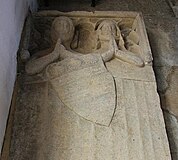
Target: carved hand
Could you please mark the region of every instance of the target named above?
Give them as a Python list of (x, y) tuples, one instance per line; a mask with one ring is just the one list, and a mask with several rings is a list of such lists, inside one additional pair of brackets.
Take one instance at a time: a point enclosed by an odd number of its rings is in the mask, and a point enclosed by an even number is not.
[(47, 55), (44, 56), (36, 59), (32, 59), (29, 61), (27, 63), (25, 67), (26, 73), (31, 75), (36, 74), (42, 71), (45, 67), (59, 58), (61, 47), (62, 49), (61, 41), (59, 38), (58, 40), (53, 51)]
[(107, 52), (101, 53), (102, 58), (104, 62), (108, 62), (110, 60), (114, 57), (114, 54), (116, 50), (115, 46), (114, 42), (115, 44), (115, 40), (113, 36), (111, 36), (109, 43), (109, 50), (105, 51)]
[(120, 50), (117, 50), (115, 53), (115, 57), (121, 60), (134, 65), (139, 67), (143, 67), (144, 65), (144, 64), (143, 60), (139, 57), (133, 54), (132, 52), (126, 51), (125, 52)]
[(144, 64), (143, 60), (139, 57), (137, 56), (133, 53), (129, 51), (122, 51), (118, 49), (115, 39), (114, 41), (115, 55), (115, 57), (121, 60), (131, 64), (135, 65), (139, 67), (143, 67), (144, 65)]

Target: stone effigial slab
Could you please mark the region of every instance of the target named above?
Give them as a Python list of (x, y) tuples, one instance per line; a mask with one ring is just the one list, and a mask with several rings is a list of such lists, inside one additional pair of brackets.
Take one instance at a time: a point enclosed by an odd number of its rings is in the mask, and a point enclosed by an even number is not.
[[(71, 54), (59, 44), (60, 47), (46, 57), (34, 62), (39, 65), (40, 70), (33, 69), (35, 70), (30, 70), (34, 63), (31, 61), (26, 69), (31, 73), (40, 73), (34, 76), (29, 76), (23, 75), (22, 79), (23, 83), (22, 90), (17, 103), (16, 119), (14, 123), (17, 124), (13, 135), (14, 139), (11, 149), (11, 160), (35, 159), (40, 160), (143, 160), (171, 160), (168, 142), (162, 113), (153, 70), (150, 61), (151, 53), (143, 21), (139, 13), (131, 12), (97, 12), (93, 13), (87, 12), (79, 12), (63, 13), (56, 11), (39, 12), (34, 18), (37, 26), (41, 26), (41, 20), (45, 21), (43, 26), (47, 25), (57, 17), (65, 16), (64, 21), (68, 16), (68, 21), (72, 22), (76, 28), (82, 28), (79, 31), (78, 48), (74, 47), (76, 43), (72, 43), (74, 52), (86, 51), (87, 55), (75, 56), (68, 57), (60, 60), (63, 55), (58, 59), (58, 52), (67, 53)], [(108, 25), (118, 25), (122, 30), (122, 35), (115, 36), (116, 40), (120, 36), (119, 47), (114, 50), (116, 54), (108, 60), (107, 54), (87, 54), (94, 50), (95, 34), (93, 27), (104, 20), (102, 19), (107, 19), (107, 24), (103, 30), (107, 30)], [(131, 44), (122, 52), (117, 50), (123, 47), (124, 40)], [(105, 45), (102, 49), (107, 48), (105, 40), (99, 46)], [(40, 65), (45, 61), (47, 66)], [(140, 55), (136, 58), (133, 58), (135, 54)], [(28, 111), (23, 113), (22, 108)], [(124, 54), (130, 55), (125, 58)], [(73, 26), (68, 28), (74, 30)], [(88, 37), (89, 33), (94, 35)], [(24, 114), (21, 119), (20, 114)], [(25, 98), (29, 98), (27, 102)], [(118, 32), (120, 30), (116, 27)]]

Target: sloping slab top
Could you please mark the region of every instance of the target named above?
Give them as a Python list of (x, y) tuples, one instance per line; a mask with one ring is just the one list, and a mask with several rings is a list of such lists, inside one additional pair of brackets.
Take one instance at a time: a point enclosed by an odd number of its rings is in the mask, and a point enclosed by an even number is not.
[[(90, 54), (77, 57), (69, 58), (50, 64), (45, 70), (45, 75), (41, 74), (25, 78), (22, 84), (21, 94), (18, 98), (14, 131), (13, 135), (11, 160), (31, 159), (42, 160), (132, 160), (171, 160), (171, 157), (165, 127), (164, 120), (160, 105), (154, 74), (151, 63), (148, 63), (141, 67), (135, 66), (119, 59), (114, 58), (104, 64), (100, 56), (95, 54)], [(44, 35), (48, 36), (47, 32), (51, 27), (52, 23), (56, 17), (65, 16), (71, 19), (75, 27), (86, 21), (94, 25), (102, 19), (115, 20), (122, 31), (125, 29), (130, 29), (137, 33), (140, 40), (137, 44), (140, 49), (139, 56), (146, 62), (148, 56), (151, 52), (143, 20), (139, 13), (133, 12), (74, 12), (64, 13), (56, 11), (47, 11), (38, 13), (34, 16), (35, 26), (37, 28), (37, 33), (42, 35), (40, 41), (37, 36), (33, 40), (36, 44), (45, 43)], [(83, 38), (81, 33), (82, 42), (81, 47), (83, 49), (88, 47), (86, 43), (82, 46), (83, 42), (87, 42), (95, 41), (90, 36), (88, 41)], [(87, 36), (90, 25), (85, 33)], [(43, 78), (47, 81), (42, 82)], [(85, 29), (86, 24), (82, 27)]]

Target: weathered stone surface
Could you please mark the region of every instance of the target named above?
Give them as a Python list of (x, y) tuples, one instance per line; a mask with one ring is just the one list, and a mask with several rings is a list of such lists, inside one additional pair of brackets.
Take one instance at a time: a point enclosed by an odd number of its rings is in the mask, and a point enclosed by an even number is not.
[(177, 118), (173, 115), (166, 111), (162, 112), (164, 113), (165, 122), (166, 124), (168, 137), (170, 145), (170, 147), (172, 158), (173, 160), (177, 160), (178, 154), (178, 123)]
[[(176, 82), (174, 73), (174, 69), (178, 64), (178, 56), (177, 52), (178, 50), (177, 46), (178, 42), (177, 35), (178, 32), (177, 21), (174, 17), (165, 18), (159, 17), (156, 18), (150, 17), (148, 15), (146, 23), (148, 31), (150, 41), (153, 53), (154, 61), (154, 69), (158, 86), (158, 90), (161, 100), (161, 105), (164, 111), (169, 114), (164, 114), (165, 116), (165, 121), (171, 149), (172, 151), (172, 158), (173, 160), (177, 160), (178, 158), (176, 144), (177, 146), (177, 139), (176, 137), (177, 131), (176, 127), (177, 123), (175, 118), (177, 118), (176, 99), (177, 95), (176, 88)], [(173, 79), (175, 80), (170, 80)]]
[[(86, 12), (82, 12), (83, 16), (87, 17), (85, 19), (76, 17), (80, 16), (80, 12), (73, 12), (70, 14), (65, 14), (61, 12), (53, 12), (47, 11), (38, 13), (37, 16), (61, 16), (58, 18), (56, 18), (52, 24), (51, 35), (51, 39), (57, 39), (52, 46), (55, 46), (53, 52), (49, 52), (49, 54), (38, 59), (31, 59), (26, 65), (26, 72), (29, 74), (35, 74), (40, 72), (50, 63), (54, 62), (57, 58), (64, 59), (67, 57), (71, 57), (75, 55), (87, 54), (92, 53), (101, 54), (104, 62), (111, 60), (112, 58), (116, 58), (136, 66), (142, 67), (145, 65), (151, 64), (152, 58), (151, 51), (148, 43), (146, 31), (143, 27), (144, 25), (143, 20), (139, 17), (137, 13), (130, 12), (129, 19), (121, 19), (120, 12), (117, 12), (117, 16), (115, 18), (112, 12), (105, 13), (106, 17), (113, 16), (114, 20), (110, 18), (102, 19), (95, 18), (95, 16), (102, 17), (102, 13), (100, 12), (90, 13)], [(130, 34), (135, 36), (127, 36), (125, 42), (121, 32), (124, 28), (128, 28), (130, 25)], [(133, 51), (137, 51), (139, 47), (139, 53), (130, 52), (126, 47), (127, 41), (131, 46), (138, 45), (136, 50)], [(90, 40), (88, 40), (88, 33), (92, 34), (96, 43), (94, 47)], [(89, 48), (93, 48), (89, 51), (79, 52), (75, 52), (78, 51), (87, 50), (85, 45), (81, 45), (81, 40), (83, 44), (84, 43), (88, 44)], [(85, 22), (86, 31), (83, 33), (83, 29), (77, 30)], [(57, 37), (53, 36), (56, 32)], [(129, 15), (126, 12), (122, 14)], [(137, 39), (139, 35), (141, 40)], [(68, 15), (70, 17), (64, 17)], [(64, 27), (68, 25), (70, 27)], [(91, 16), (89, 18), (86, 16)], [(58, 24), (60, 26), (57, 28)], [(73, 33), (75, 29), (75, 34)], [(85, 48), (80, 48), (83, 46)], [(73, 24), (71, 21), (72, 18)], [(62, 36), (60, 39), (60, 35)]]
[(22, 50), (20, 53), (20, 57), (23, 62), (25, 62), (30, 58), (30, 54), (28, 50)]
[(63, 71), (58, 77), (51, 80), (51, 83), (54, 89), (57, 93), (62, 102), (73, 111), (77, 114), (85, 119), (101, 125), (109, 126), (113, 116), (116, 105), (116, 97), (114, 80), (110, 73), (106, 69), (104, 65), (101, 57), (96, 55), (87, 55), (82, 57), (76, 58), (67, 59), (63, 61), (59, 62), (61, 66), (59, 69), (57, 65), (53, 66), (52, 65), (53, 69), (57, 71), (62, 69)]
[(156, 93), (156, 87), (154, 82), (142, 82), (131, 80), (124, 80), (116, 79), (118, 98), (117, 106), (111, 125), (108, 127), (98, 125), (87, 121), (73, 112), (68, 107), (64, 106), (62, 102), (54, 91), (50, 89), (48, 102), (50, 102), (49, 110), (50, 117), (47, 121), (50, 128), (50, 132), (46, 132), (46, 145), (51, 147), (46, 147), (42, 155), (48, 159), (56, 159), (60, 156), (62, 159), (103, 160), (101, 159), (121, 160), (125, 159), (128, 160), (132, 159), (139, 160), (145, 159), (156, 160), (170, 159), (169, 152), (168, 143), (164, 136), (166, 136), (163, 118), (159, 104), (158, 96)]
[(177, 53), (178, 47), (177, 48), (178, 38), (177, 39), (178, 28), (177, 21), (173, 18), (157, 19), (149, 18), (148, 16), (149, 20), (147, 23), (148, 27), (149, 25), (148, 31), (150, 42), (152, 48), (154, 61), (154, 66), (178, 66), (178, 57)]
[(165, 105), (166, 109), (177, 117), (178, 117), (178, 97), (177, 99), (178, 91), (178, 67), (173, 67), (170, 73), (168, 78), (168, 82), (169, 86), (165, 93)]
[[(171, 160), (166, 132), (158, 95), (156, 89), (156, 84), (151, 64), (152, 56), (142, 18), (136, 13), (122, 12), (98, 12), (94, 13), (82, 12), (63, 13), (57, 12), (43, 12), (38, 14), (38, 16), (65, 16), (68, 18), (59, 18), (60, 22), (64, 26), (72, 20), (74, 28), (84, 21), (95, 26), (97, 37), (97, 44), (88, 55), (76, 52), (86, 45), (77, 45), (81, 48), (74, 51), (71, 47), (73, 40), (70, 36), (64, 36), (71, 32), (73, 27), (68, 27), (69, 33), (65, 31), (63, 36), (65, 40), (59, 36), (54, 50), (46, 56), (39, 57), (31, 61), (32, 67), (39, 67), (41, 71), (35, 72), (31, 74), (40, 73), (39, 75), (26, 77), (25, 81), (32, 87), (40, 84), (44, 84), (45, 93), (40, 94), (32, 92), (35, 98), (32, 98), (32, 102), (28, 104), (29, 108), (33, 108), (36, 103), (41, 111), (39, 117), (38, 128), (40, 129), (37, 143), (39, 147), (35, 152), (37, 159), (55, 160), (59, 159), (70, 160), (141, 160), (145, 159), (150, 160)], [(129, 40), (140, 46), (141, 50), (141, 54), (136, 54), (125, 49), (125, 41), (122, 36), (120, 28), (129, 28), (133, 33), (133, 29), (137, 33), (140, 39), (130, 36)], [(16, 150), (14, 154), (19, 154), (23, 157), (30, 157), (29, 152), (22, 153), (24, 146), (23, 142), (18, 151)], [(83, 40), (89, 32), (82, 32)], [(60, 34), (65, 27), (60, 27), (58, 31)], [(26, 150), (30, 150), (33, 145), (30, 141), (30, 147)], [(25, 103), (25, 97), (22, 97), (22, 103)], [(44, 101), (40, 98), (44, 95)], [(52, 53), (56, 53), (54, 58)], [(29, 95), (32, 93), (26, 91)], [(79, 40), (74, 42), (80, 42), (80, 38)]]
[(14, 117), (15, 117), (14, 122), (13, 132), (10, 151), (9, 159), (14, 160), (38, 159), (38, 152), (43, 144), (39, 142), (39, 137), (41, 137), (40, 127), (45, 127), (42, 125), (43, 119), (41, 119), (40, 114), (44, 116), (43, 112), (47, 103), (46, 104), (48, 89), (47, 83), (35, 83), (37, 84), (25, 85), (21, 84), (20, 92), (18, 93), (17, 106)]
[(111, 61), (106, 63), (107, 68), (108, 68), (114, 77), (120, 77), (120, 78), (136, 80), (141, 81), (146, 81), (155, 82), (154, 72), (153, 71), (152, 66), (145, 66), (144, 68), (140, 67), (137, 67), (117, 59), (115, 59)]
[(158, 91), (160, 94), (164, 94), (169, 86), (167, 79), (171, 71), (171, 66), (155, 66), (154, 69), (156, 77), (157, 84), (158, 90)]
[(178, 1), (176, 0), (168, 0), (169, 4), (173, 11), (176, 18), (178, 18)]

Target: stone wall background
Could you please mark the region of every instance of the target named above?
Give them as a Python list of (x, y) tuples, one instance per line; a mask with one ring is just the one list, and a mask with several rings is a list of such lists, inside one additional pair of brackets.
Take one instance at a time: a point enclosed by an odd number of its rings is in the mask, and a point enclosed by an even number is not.
[(16, 76), (16, 64), (17, 62), (16, 57), (19, 45), (22, 30), (26, 15), (27, 15), (29, 9), (33, 11), (37, 10), (37, 5), (36, 0), (1, 0), (0, 9), (0, 152), (3, 142), (3, 141), (6, 125), (9, 110), (14, 84)]
[(146, 22), (147, 29), (154, 59), (154, 69), (156, 77), (157, 82), (158, 92), (160, 96), (161, 101), (161, 105), (164, 115), (166, 126), (172, 157), (173, 160), (177, 160), (178, 158), (178, 37), (177, 39), (178, 31), (178, 20), (174, 17), (160, 17), (154, 18), (156, 17), (150, 17)]

